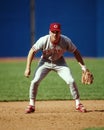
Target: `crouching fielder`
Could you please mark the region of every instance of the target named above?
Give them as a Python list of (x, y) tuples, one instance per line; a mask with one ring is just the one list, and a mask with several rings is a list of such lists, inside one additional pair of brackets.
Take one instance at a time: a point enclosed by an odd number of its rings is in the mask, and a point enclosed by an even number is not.
[(74, 54), (75, 57), (81, 67), (83, 71), (86, 71), (86, 68), (83, 60), (77, 48), (73, 43), (70, 38), (69, 38), (66, 36), (61, 34), (61, 25), (58, 23), (51, 23), (50, 26), (49, 30), (49, 34), (44, 36), (40, 38), (36, 42), (32, 47), (29, 52), (27, 57), (27, 61), (26, 68), (24, 74), (28, 78), (31, 72), (31, 65), (34, 55), (40, 50), (42, 51), (42, 55), (40, 59), (39, 63), (35, 72), (33, 80), (31, 82), (30, 86), (29, 97), (30, 99), (29, 104), (26, 110), (26, 113), (31, 113), (35, 111), (35, 106), (36, 98), (38, 87), (40, 83), (43, 79), (49, 72), (53, 70), (54, 71), (64, 80), (69, 87), (73, 98), (75, 101), (75, 109), (81, 112), (86, 112), (86, 110), (80, 101), (80, 97), (79, 95), (78, 88), (72, 75), (71, 72), (70, 68), (68, 67), (63, 55), (65, 51), (66, 52), (67, 51)]

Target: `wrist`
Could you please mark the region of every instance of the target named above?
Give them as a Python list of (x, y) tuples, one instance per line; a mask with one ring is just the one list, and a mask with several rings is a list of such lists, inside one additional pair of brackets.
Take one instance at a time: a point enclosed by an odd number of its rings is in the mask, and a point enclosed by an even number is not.
[(87, 69), (85, 65), (81, 65), (81, 69), (84, 71), (86, 71), (86, 69)]
[(30, 67), (28, 66), (25, 68), (28, 70), (30, 70)]

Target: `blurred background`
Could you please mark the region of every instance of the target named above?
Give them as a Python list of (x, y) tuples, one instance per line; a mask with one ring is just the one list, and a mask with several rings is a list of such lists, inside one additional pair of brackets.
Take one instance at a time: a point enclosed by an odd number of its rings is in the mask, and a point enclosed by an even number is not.
[[(63, 34), (68, 36), (73, 41), (80, 51), (83, 56), (88, 57), (104, 57), (104, 0), (50, 0), (1, 0), (0, 3), (0, 57), (23, 57), (27, 56), (29, 50), (36, 40), (42, 36), (48, 34), (49, 28), (50, 23), (55, 22), (60, 22), (62, 26), (62, 32)], [(66, 52), (65, 54), (66, 58), (68, 55)], [(36, 57), (40, 56), (39, 52)]]

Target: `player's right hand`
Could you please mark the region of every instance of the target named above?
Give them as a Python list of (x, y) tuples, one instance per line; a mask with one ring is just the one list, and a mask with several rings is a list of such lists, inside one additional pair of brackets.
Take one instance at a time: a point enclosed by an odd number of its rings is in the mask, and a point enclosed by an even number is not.
[(30, 69), (26, 69), (24, 73), (24, 76), (28, 78), (29, 78), (31, 71)]

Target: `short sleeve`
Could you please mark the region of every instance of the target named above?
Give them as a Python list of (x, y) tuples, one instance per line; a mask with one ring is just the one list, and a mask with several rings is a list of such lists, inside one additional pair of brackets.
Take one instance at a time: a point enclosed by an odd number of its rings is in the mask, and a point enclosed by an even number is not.
[(77, 48), (70, 38), (69, 38), (66, 36), (64, 36), (64, 38), (66, 45), (65, 43), (66, 47), (66, 50), (69, 52), (73, 53)]
[(44, 36), (40, 38), (38, 38), (40, 39), (36, 41), (36, 42), (32, 47), (34, 50), (36, 52), (43, 49), (43, 48), (47, 42), (47, 40), (49, 37), (49, 35), (45, 35), (47, 36)]

